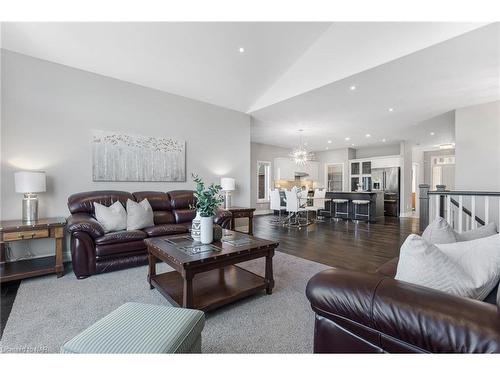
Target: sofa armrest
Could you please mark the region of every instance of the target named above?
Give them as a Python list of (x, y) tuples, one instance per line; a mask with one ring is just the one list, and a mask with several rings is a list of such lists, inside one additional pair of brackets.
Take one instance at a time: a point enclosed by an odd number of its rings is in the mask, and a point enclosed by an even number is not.
[(230, 211), (223, 209), (218, 209), (217, 212), (214, 217), (214, 223), (220, 225), (222, 228), (227, 229), (234, 229), (232, 228), (231, 228), (232, 214)]
[(78, 231), (87, 233), (94, 239), (101, 236), (105, 234), (104, 230), (97, 220), (90, 215), (85, 213), (77, 213), (70, 216), (67, 221), (67, 230), (72, 234)]
[(336, 322), (348, 320), (369, 328), (382, 335), (407, 343), (424, 351), (435, 353), (453, 352), (462, 353), (500, 353), (500, 313), (497, 306), (483, 302), (455, 296), (431, 289), (400, 281), (378, 274), (371, 274), (342, 270), (332, 269), (318, 273), (308, 283), (306, 293), (314, 311), (319, 315)]

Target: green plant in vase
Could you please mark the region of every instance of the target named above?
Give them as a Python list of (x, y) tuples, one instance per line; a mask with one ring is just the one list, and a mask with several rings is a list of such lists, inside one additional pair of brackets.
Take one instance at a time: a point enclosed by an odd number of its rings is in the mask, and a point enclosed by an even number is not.
[(217, 184), (210, 184), (207, 189), (202, 179), (198, 175), (192, 174), (193, 180), (196, 184), (196, 189), (194, 193), (196, 200), (195, 207), (200, 217), (200, 241), (205, 244), (210, 244), (213, 240), (213, 217), (216, 213), (219, 206), (223, 201), (223, 198), (221, 194), (221, 186)]

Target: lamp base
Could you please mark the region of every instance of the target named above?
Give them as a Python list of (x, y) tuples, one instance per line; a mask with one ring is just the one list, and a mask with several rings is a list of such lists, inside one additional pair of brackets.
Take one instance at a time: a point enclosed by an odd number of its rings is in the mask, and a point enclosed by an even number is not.
[(225, 194), (224, 205), (224, 209), (228, 210), (231, 206), (231, 193), (228, 191), (226, 191)]
[(38, 199), (36, 194), (25, 194), (22, 203), (22, 220), (25, 222), (33, 222), (38, 220)]

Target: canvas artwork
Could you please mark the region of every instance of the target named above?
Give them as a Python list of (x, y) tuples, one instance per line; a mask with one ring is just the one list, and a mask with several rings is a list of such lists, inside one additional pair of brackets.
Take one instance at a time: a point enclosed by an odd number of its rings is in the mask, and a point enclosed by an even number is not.
[(179, 141), (167, 138), (119, 134), (103, 131), (94, 131), (92, 135), (93, 170), (93, 181), (129, 181), (172, 182), (186, 182), (185, 167), (185, 141)]

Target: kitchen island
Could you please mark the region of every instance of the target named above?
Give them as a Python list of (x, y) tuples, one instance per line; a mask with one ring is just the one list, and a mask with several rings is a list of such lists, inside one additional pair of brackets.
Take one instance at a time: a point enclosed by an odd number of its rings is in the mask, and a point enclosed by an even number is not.
[[(326, 194), (326, 199), (346, 199), (350, 201), (349, 206), (349, 212), (348, 219), (354, 219), (354, 205), (350, 202), (353, 200), (370, 200), (370, 221), (375, 222), (384, 216), (384, 191), (342, 192), (332, 192), (328, 191)], [(367, 206), (358, 206), (358, 212), (362, 214), (367, 214)], [(326, 210), (330, 211), (330, 207), (331, 201), (326, 201)], [(345, 206), (339, 207), (339, 211), (345, 211)], [(365, 220), (368, 218), (360, 217), (359, 220)], [(334, 212), (334, 207), (332, 207), (332, 215)], [(345, 218), (345, 215), (341, 216)]]

